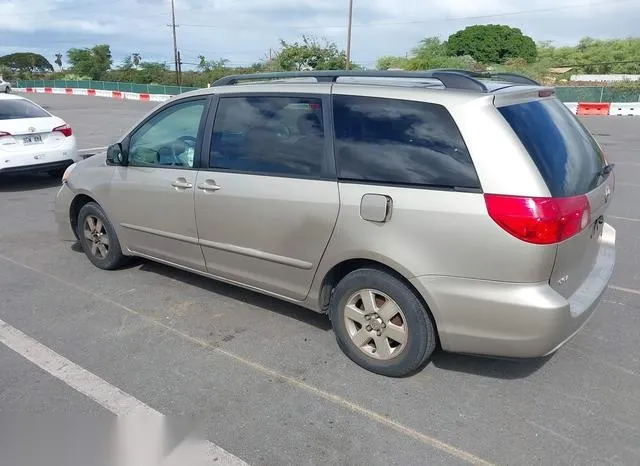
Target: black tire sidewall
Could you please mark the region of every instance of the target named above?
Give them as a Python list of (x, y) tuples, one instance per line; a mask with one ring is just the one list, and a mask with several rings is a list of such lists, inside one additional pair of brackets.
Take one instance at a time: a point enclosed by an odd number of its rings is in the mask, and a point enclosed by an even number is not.
[[(330, 317), (336, 338), (341, 349), (352, 361), (371, 372), (392, 377), (401, 377), (410, 375), (421, 367), (435, 349), (436, 343), (435, 329), (429, 315), (424, 306), (413, 291), (399, 279), (388, 273), (375, 269), (361, 269), (347, 275), (338, 285), (335, 289), (330, 303)], [(401, 308), (406, 319), (408, 334), (407, 343), (402, 353), (397, 357), (387, 361), (382, 361), (369, 357), (354, 345), (347, 331), (344, 321), (344, 309), (347, 301), (355, 292), (368, 288), (379, 290), (393, 299)]]
[[(95, 203), (89, 202), (80, 209), (77, 222), (77, 235), (87, 258), (97, 267), (106, 270), (112, 270), (120, 267), (126, 258), (122, 253), (120, 244), (115, 231), (111, 223), (102, 209)], [(84, 223), (87, 216), (92, 215), (101, 220), (109, 237), (109, 250), (106, 258), (102, 259), (96, 258), (90, 251), (90, 243), (84, 236)]]

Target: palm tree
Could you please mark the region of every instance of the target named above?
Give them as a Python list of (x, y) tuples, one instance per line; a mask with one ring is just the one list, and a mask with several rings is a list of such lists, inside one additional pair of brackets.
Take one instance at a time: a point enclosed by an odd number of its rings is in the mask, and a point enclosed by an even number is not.
[(62, 59), (63, 55), (61, 53), (57, 53), (55, 54), (56, 58), (55, 63), (59, 66), (61, 71), (62, 71)]
[(141, 57), (140, 53), (133, 53), (132, 55), (132, 59), (133, 65), (137, 68), (141, 61)]

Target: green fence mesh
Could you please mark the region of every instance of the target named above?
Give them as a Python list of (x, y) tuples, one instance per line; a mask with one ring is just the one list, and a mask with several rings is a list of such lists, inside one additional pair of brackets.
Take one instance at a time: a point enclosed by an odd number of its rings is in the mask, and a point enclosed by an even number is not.
[(192, 87), (171, 86), (148, 84), (141, 84), (122, 82), (112, 82), (81, 80), (22, 80), (17, 82), (17, 88), (36, 87), (67, 88), (95, 89), (127, 92), (176, 95), (185, 92), (196, 89)]
[[(17, 82), (17, 88), (33, 87), (76, 88), (110, 90), (140, 93), (175, 95), (195, 89), (194, 87), (187, 87), (129, 83), (125, 82), (112, 82), (79, 80), (22, 80)], [(556, 91), (557, 97), (564, 102), (635, 102), (640, 101), (640, 89), (623, 89), (610, 87), (566, 86), (557, 86)]]

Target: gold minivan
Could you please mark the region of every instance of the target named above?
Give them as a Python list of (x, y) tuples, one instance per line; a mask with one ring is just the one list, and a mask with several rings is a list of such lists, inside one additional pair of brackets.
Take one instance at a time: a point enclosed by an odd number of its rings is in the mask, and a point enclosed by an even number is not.
[(89, 260), (100, 269), (116, 269), (135, 255), (267, 294), (329, 315), (339, 345), (348, 357), (368, 370), (388, 376), (404, 376), (421, 368), (437, 348), (453, 352), (512, 357), (542, 357), (555, 351), (584, 326), (598, 304), (614, 269), (616, 231), (604, 220), (615, 187), (612, 167), (591, 135), (550, 89), (519, 75), (482, 75), (463, 71), (439, 70), (424, 72), (337, 71), (263, 74), (225, 77), (208, 88), (177, 95), (148, 114), (108, 150), (69, 167), (56, 200), (55, 214), (63, 240), (79, 241)]

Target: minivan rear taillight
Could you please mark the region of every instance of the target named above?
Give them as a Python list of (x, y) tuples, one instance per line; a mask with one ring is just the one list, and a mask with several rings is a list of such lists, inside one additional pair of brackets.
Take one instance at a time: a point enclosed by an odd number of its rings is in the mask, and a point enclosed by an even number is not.
[(57, 131), (62, 133), (65, 137), (69, 137), (73, 134), (71, 126), (67, 124), (56, 127), (51, 131)]
[(526, 197), (490, 194), (485, 194), (485, 200), (489, 216), (503, 229), (515, 237), (526, 242), (536, 244), (555, 244), (575, 236), (591, 223), (590, 208), (589, 201), (585, 195), (557, 198)]

